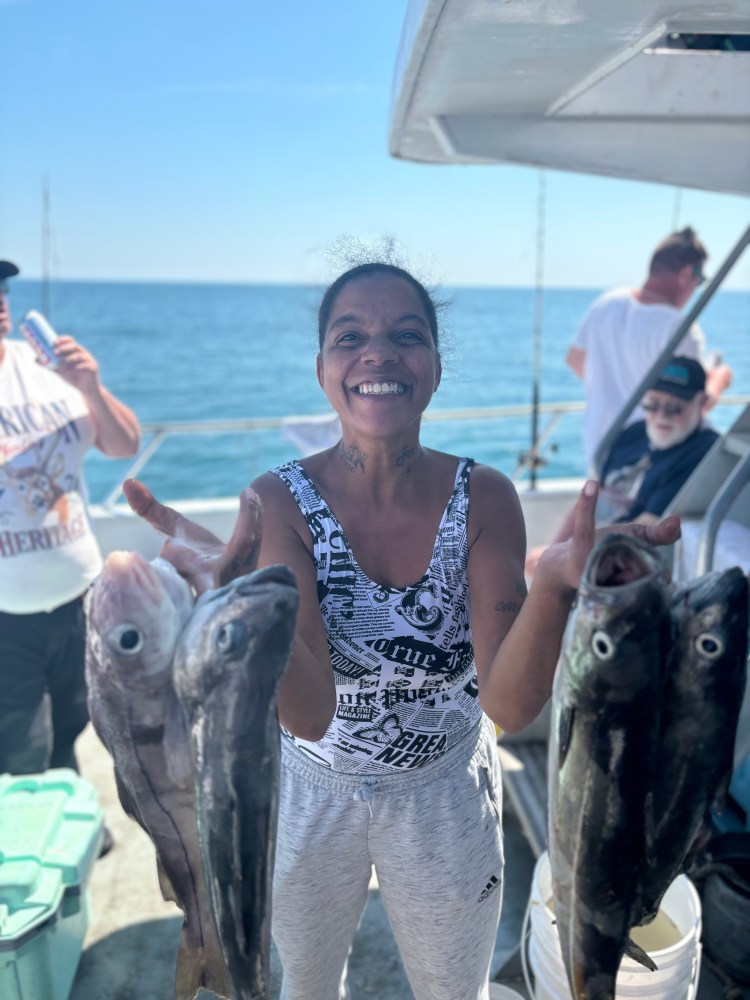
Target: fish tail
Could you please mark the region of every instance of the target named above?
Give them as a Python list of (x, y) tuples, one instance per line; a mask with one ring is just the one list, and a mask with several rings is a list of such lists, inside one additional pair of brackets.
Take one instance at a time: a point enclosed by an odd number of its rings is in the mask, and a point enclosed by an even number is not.
[(628, 937), (625, 947), (625, 952), (630, 958), (644, 966), (651, 971), (657, 971), (657, 966), (645, 950), (639, 946)]
[(177, 959), (175, 982), (175, 1000), (194, 1000), (199, 990), (203, 988), (213, 993), (222, 1000), (230, 1000), (231, 984), (223, 957), (218, 945), (214, 947), (197, 946), (190, 940), (185, 928), (183, 928)]

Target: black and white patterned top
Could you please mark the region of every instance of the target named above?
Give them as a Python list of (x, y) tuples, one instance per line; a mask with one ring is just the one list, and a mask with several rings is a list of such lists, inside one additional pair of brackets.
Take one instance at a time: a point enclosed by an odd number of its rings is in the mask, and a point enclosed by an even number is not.
[(307, 523), (313, 538), (319, 600), (335, 675), (338, 708), (326, 733), (319, 742), (309, 742), (286, 734), (310, 759), (339, 772), (370, 774), (417, 768), (440, 757), (473, 729), (481, 717), (472, 644), (467, 566), (468, 552), (467, 528), (471, 459), (459, 460), (454, 489), (442, 517), (428, 569), (421, 581), (404, 588), (384, 587), (369, 579), (359, 566), (338, 520), (297, 460), (272, 471), (288, 486)]

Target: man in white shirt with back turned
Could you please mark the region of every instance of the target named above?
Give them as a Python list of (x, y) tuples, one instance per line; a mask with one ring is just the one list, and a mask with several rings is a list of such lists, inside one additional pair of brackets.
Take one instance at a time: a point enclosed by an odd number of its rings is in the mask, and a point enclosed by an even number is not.
[[(659, 243), (652, 256), (646, 280), (640, 289), (618, 288), (603, 294), (591, 306), (574, 336), (565, 361), (584, 383), (586, 402), (584, 422), (584, 446), (587, 469), (592, 472), (596, 448), (650, 368), (683, 318), (683, 309), (697, 288), (704, 280), (703, 267), (708, 254), (691, 227), (669, 236)], [(732, 372), (727, 364), (719, 364), (707, 371), (705, 411), (709, 409), (732, 381)], [(698, 359), (707, 369), (704, 334), (694, 323), (674, 350), (674, 354)], [(630, 414), (628, 423), (644, 418), (639, 407)]]

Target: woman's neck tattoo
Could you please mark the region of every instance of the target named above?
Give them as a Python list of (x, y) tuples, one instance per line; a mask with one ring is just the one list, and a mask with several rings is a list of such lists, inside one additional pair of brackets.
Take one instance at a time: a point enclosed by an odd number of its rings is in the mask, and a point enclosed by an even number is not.
[(422, 446), (406, 446), (396, 459), (396, 466), (403, 469), (408, 474), (413, 470), (423, 454)]
[(364, 472), (365, 468), (366, 454), (359, 449), (356, 445), (346, 446), (342, 443), (339, 450), (340, 457), (350, 473), (354, 473), (358, 470)]

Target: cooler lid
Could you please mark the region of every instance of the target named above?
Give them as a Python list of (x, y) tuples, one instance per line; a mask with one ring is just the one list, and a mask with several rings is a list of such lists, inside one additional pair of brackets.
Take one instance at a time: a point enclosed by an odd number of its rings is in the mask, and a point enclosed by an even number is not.
[(47, 869), (37, 862), (32, 860), (5, 861), (0, 854), (0, 951), (14, 946), (18, 939), (54, 916), (59, 908), (64, 894), (64, 889), (61, 872), (54, 869)]
[[(78, 887), (90, 869), (103, 821), (103, 814), (93, 786), (71, 769), (54, 769), (41, 774), (21, 776), (4, 775), (0, 777), (0, 906), (5, 903), (2, 886), (6, 884), (3, 873), (7, 866), (19, 862), (32, 863), (58, 872), (64, 888)], [(14, 884), (15, 874), (7, 883)]]

